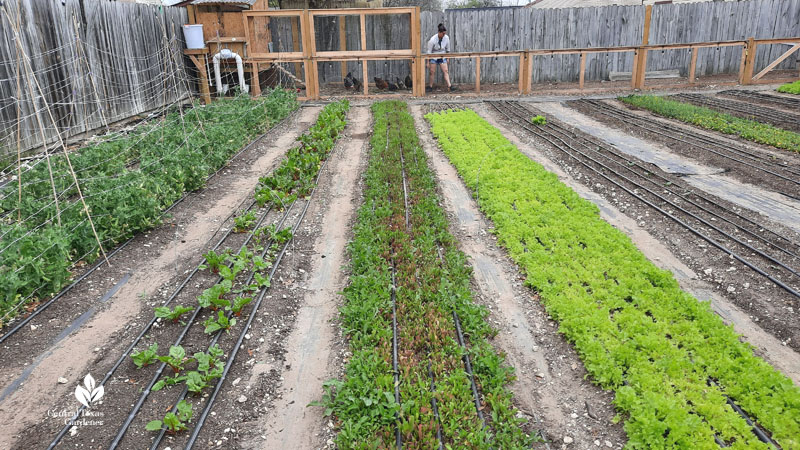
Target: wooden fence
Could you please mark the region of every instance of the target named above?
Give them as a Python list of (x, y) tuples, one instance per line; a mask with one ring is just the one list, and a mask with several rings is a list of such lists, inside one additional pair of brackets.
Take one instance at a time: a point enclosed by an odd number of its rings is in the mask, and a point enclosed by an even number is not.
[[(512, 8), (470, 9), (420, 13), (422, 49), (434, 33), (439, 22), (447, 26), (453, 52), (480, 52), (549, 49), (622, 47), (642, 45), (646, 6), (608, 6), (597, 7), (550, 9)], [(751, 0), (738, 2), (707, 2), (653, 5), (648, 44), (677, 44), (771, 38), (800, 36), (800, 0)], [(580, 55), (535, 55), (532, 67), (532, 82), (578, 81)], [(393, 49), (407, 40), (409, 30), (407, 18), (382, 16), (366, 21), (368, 49)], [(698, 76), (737, 73), (740, 67), (741, 47), (710, 47), (699, 50), (696, 65)], [(633, 52), (587, 53), (585, 80), (607, 80), (611, 72), (633, 72)], [(481, 58), (481, 82), (513, 83), (519, 79), (519, 64), (516, 57)], [(686, 77), (692, 54), (691, 48), (650, 52), (647, 62), (647, 70), (677, 69)], [(336, 19), (317, 20), (315, 26), (317, 50), (339, 50), (340, 40)], [(383, 78), (404, 77), (410, 70), (408, 61), (377, 61), (368, 63), (369, 72)], [(474, 60), (454, 60), (451, 66), (452, 79), (457, 83), (474, 83)], [(785, 45), (759, 45), (754, 66), (759, 71), (789, 48)], [(327, 62), (319, 67), (319, 82), (341, 81), (341, 70), (337, 64)], [(346, 49), (359, 49), (359, 33), (346, 33)], [(273, 33), (273, 41), (292, 42), (288, 27), (285, 33)], [(795, 69), (796, 58), (787, 58), (776, 69)], [(347, 30), (358, 30), (357, 17), (347, 18)], [(360, 65), (349, 61), (347, 69), (360, 74)]]
[(17, 127), (22, 151), (42, 145), (42, 139), (49, 143), (56, 142), (59, 133), (65, 138), (101, 128), (108, 124), (172, 103), (190, 93), (191, 88), (186, 81), (186, 69), (180, 50), (184, 47), (181, 26), (189, 21), (185, 9), (98, 0), (19, 0), (19, 11), (16, 0), (6, 0), (0, 8), (0, 158), (17, 152)]

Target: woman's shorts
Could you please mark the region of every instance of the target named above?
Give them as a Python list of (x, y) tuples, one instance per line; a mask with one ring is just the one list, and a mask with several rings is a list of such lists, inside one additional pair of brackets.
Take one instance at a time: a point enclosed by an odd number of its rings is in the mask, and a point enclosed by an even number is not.
[(444, 64), (448, 63), (447, 62), (446, 58), (441, 58), (437, 59), (431, 60), (431, 62), (439, 65)]

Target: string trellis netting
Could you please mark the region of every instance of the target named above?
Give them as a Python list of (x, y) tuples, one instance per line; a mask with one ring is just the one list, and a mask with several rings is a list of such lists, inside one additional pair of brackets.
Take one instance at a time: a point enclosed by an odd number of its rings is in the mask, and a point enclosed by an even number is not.
[[(27, 12), (6, 5), (0, 7), (1, 37), (13, 52), (0, 63), (0, 91), (12, 93), (0, 103), (0, 151), (5, 151), (0, 168), (0, 326), (7, 323), (32, 301), (44, 300), (65, 286), (84, 262), (103, 261), (107, 251), (134, 234), (157, 224), (165, 209), (181, 199), (185, 193), (202, 187), (210, 175), (221, 168), (243, 145), (284, 117), (297, 105), (294, 94), (282, 90), (268, 91), (255, 101), (243, 96), (221, 99), (207, 106), (189, 102), (196, 79), (186, 71), (176, 24), (155, 12), (150, 24), (157, 37), (147, 56), (137, 56), (124, 48), (94, 46), (84, 40), (79, 19), (71, 18), (74, 33), (71, 41), (36, 54), (29, 54), (20, 17)], [(93, 130), (100, 133), (72, 149), (66, 142), (70, 136)], [(132, 115), (131, 110), (148, 111), (134, 124), (113, 124)], [(30, 149), (34, 154), (23, 157), (23, 151)]]

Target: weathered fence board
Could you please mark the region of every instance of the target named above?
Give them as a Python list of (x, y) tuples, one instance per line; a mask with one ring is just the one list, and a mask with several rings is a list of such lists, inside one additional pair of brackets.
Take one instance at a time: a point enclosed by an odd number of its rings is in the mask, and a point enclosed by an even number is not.
[[(4, 2), (9, 14), (0, 16), (0, 157), (17, 152), (17, 126), (19, 121), (22, 150), (38, 147), (42, 142), (40, 127), (33, 101), (37, 102), (47, 143), (55, 142), (59, 133), (65, 138), (101, 128), (107, 123), (114, 122), (173, 102), (189, 93), (184, 61), (180, 51), (184, 47), (181, 26), (189, 21), (185, 9), (152, 6), (125, 2), (109, 2), (98, 0), (67, 0), (63, 3), (43, 0), (20, 0), (19, 17), (15, 1)], [(19, 41), (8, 18), (20, 20)], [(28, 58), (33, 79), (29, 77), (23, 57)], [(50, 106), (56, 127), (46, 112), (45, 104)], [(43, 95), (38, 91), (35, 81), (42, 87)], [(17, 90), (18, 74), (21, 90)], [(20, 53), (17, 47), (18, 40), (22, 48)]]
[[(421, 36), (423, 47), (435, 32), (437, 23), (446, 23), (451, 40), (452, 50), (460, 52), (593, 47), (635, 46), (641, 44), (645, 11), (645, 7), (613, 5), (604, 7), (549, 9), (515, 8), (450, 10), (443, 12), (422, 12), (421, 17)], [(682, 43), (744, 39), (750, 37), (763, 38), (800, 36), (800, 0), (753, 0), (737, 2), (706, 2), (653, 5), (649, 44)], [(534, 83), (553, 81), (577, 81), (580, 59), (578, 55), (535, 56), (532, 75)], [(367, 22), (368, 49), (381, 48), (397, 48), (398, 43), (407, 44), (407, 17), (396, 16)], [(697, 75), (706, 75), (738, 72), (741, 53), (740, 47), (700, 49), (697, 64)], [(633, 61), (633, 53), (602, 53), (587, 55), (586, 80), (607, 80), (611, 71), (631, 72)], [(517, 82), (519, 65), (517, 58), (482, 58), (482, 82)], [(692, 52), (688, 49), (649, 52), (647, 70), (678, 69), (686, 76)], [(408, 62), (369, 62), (370, 76), (403, 78), (408, 71)], [(339, 50), (338, 23), (331, 22), (327, 27), (317, 23), (317, 50)], [(474, 83), (474, 61), (452, 60), (450, 68), (455, 83)], [(755, 64), (757, 72), (788, 48), (784, 45), (760, 46)], [(340, 64), (326, 64), (320, 70), (320, 82), (341, 81)], [(347, 49), (359, 48), (358, 22), (347, 19)], [(779, 65), (778, 69), (796, 68), (795, 58), (790, 58)], [(348, 70), (361, 74), (359, 63), (348, 63)]]

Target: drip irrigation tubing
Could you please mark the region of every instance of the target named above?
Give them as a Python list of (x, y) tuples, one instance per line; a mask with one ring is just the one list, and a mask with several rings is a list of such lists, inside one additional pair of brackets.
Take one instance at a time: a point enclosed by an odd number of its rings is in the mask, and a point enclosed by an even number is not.
[[(108, 371), (99, 385), (103, 386), (111, 377), (122, 364), (130, 353), (157, 321), (155, 315), (122, 354), (111, 369)], [(54, 448), (60, 441), (71, 427), (73, 422), (79, 417), (85, 406), (81, 406), (73, 417), (62, 429), (49, 446), (48, 449)], [(197, 265), (193, 271), (188, 275), (172, 295), (164, 302), (162, 306), (168, 306), (175, 297), (180, 293), (190, 280), (200, 269), (202, 263)], [(182, 340), (182, 336), (186, 333), (198, 314), (201, 308), (196, 308), (179, 339)], [(211, 250), (216, 250), (233, 232), (231, 227)], [(262, 216), (254, 229), (258, 226), (268, 214), (270, 210), (268, 209)], [(245, 247), (252, 236), (252, 232), (247, 240), (243, 243), (240, 249)]]
[[(700, 217), (678, 205), (667, 198), (621, 174), (599, 161), (571, 146), (562, 139), (554, 134), (549, 128), (563, 128), (562, 126), (551, 123), (548, 128), (542, 128), (542, 130), (547, 131), (549, 135), (559, 140), (566, 145), (579, 154), (612, 173), (616, 173), (619, 177), (636, 186), (641, 188), (664, 202), (699, 221), (708, 227), (739, 244), (754, 252), (773, 263), (778, 265), (796, 276), (800, 277), (800, 273), (772, 256), (742, 241)], [(506, 107), (527, 110), (518, 104), (513, 105), (508, 102), (505, 102)], [(618, 165), (626, 167), (610, 158), (597, 152), (600, 155)], [(511, 110), (511, 113), (524, 120), (525, 116)], [(641, 176), (627, 167), (625, 168), (635, 175)], [(578, 141), (578, 139), (566, 136), (567, 139)], [(704, 208), (700, 208), (705, 212), (709, 212)], [(561, 131), (563, 135), (568, 134)]]
[[(639, 161), (626, 159), (625, 155), (618, 154), (606, 144), (592, 140), (578, 134), (555, 122), (550, 122), (551, 127), (563, 135), (580, 143), (587, 149), (595, 151), (603, 157), (635, 175), (642, 176), (630, 168), (631, 164), (665, 182), (672, 184), (680, 184), (674, 179), (670, 179), (645, 167)], [(681, 198), (697, 208), (735, 227), (754, 238), (780, 251), (793, 258), (800, 258), (799, 255), (776, 244), (753, 231), (699, 204), (683, 193), (677, 192), (669, 186), (658, 186), (671, 194)], [(736, 218), (772, 234), (783, 241), (793, 244), (792, 240), (772, 230), (767, 226), (758, 223), (734, 211), (730, 211)], [(701, 200), (710, 205), (723, 211), (728, 212), (725, 208), (720, 207), (717, 203), (706, 198), (697, 191), (684, 189), (685, 192), (693, 194)], [(623, 160), (625, 164), (599, 152), (600, 149), (612, 155)], [(598, 148), (596, 149), (590, 148), (589, 144)]]
[[(397, 298), (396, 268), (392, 257), (390, 299), (392, 307), (392, 357), (393, 375), (394, 395), (396, 404), (400, 406), (401, 402), (399, 388), (400, 382), (398, 348), (397, 317), (396, 297)], [(395, 411), (395, 446), (398, 450), (402, 450), (402, 436), (400, 426), (400, 418), (399, 411)], [(403, 170), (402, 174), (403, 178), (404, 196), (406, 210), (405, 215), (407, 232), (409, 228), (406, 194), (405, 174)], [(386, 145), (385, 150), (388, 151), (390, 126), (387, 123), (386, 140)]]
[[(750, 418), (749, 414), (740, 407), (733, 399), (723, 392), (726, 402), (736, 413), (740, 415), (751, 428), (754, 435), (761, 441), (772, 446), (774, 448), (779, 448), (778, 444), (771, 439), (763, 429)], [(716, 381), (712, 379), (708, 379), (708, 385), (714, 384), (722, 391), (722, 386)]]
[[(124, 434), (127, 430), (138, 411), (134, 410), (129, 415), (130, 421), (126, 421), (124, 428), (119, 430), (118, 439), (113, 442), (109, 448), (112, 449), (116, 448)], [(183, 390), (172, 409), (171, 412), (176, 413), (178, 403), (185, 398), (188, 392), (188, 386), (184, 386)], [(281, 229), (291, 210), (295, 206), (296, 199), (289, 208), (287, 208), (286, 213), (276, 226), (276, 229)], [(156, 449), (163, 438), (167, 428), (162, 428), (160, 432), (151, 447), (152, 449)], [(215, 335), (208, 347), (210, 349), (216, 344), (223, 333), (223, 330), (219, 330)], [(266, 256), (273, 242), (270, 240), (265, 246), (260, 256), (262, 257)], [(255, 276), (255, 269), (250, 275), (243, 285), (249, 285), (252, 280)], [(277, 268), (277, 263), (274, 263), (268, 278), (271, 280)], [(230, 319), (234, 312), (230, 311), (227, 314), (227, 318)], [(145, 398), (149, 394), (149, 390), (142, 394)], [(268, 287), (261, 290), (264, 291), (268, 290)], [(258, 225), (252, 228), (257, 229)], [(155, 377), (156, 382), (158, 377)]]
[[(489, 102), (493, 107), (510, 121), (518, 125), (522, 128), (548, 142), (554, 147), (591, 171), (595, 173), (668, 218), (672, 220), (725, 253), (731, 256), (796, 297), (800, 298), (800, 292), (782, 282), (741, 256), (667, 211), (611, 178), (599, 170), (591, 166), (560, 146), (552, 139), (534, 130), (510, 116), (493, 102)], [(712, 228), (716, 228), (703, 219), (664, 199), (657, 194), (621, 175), (620, 177), (672, 205), (675, 209), (679, 210)], [(724, 232), (716, 230), (729, 239), (734, 241), (754, 252), (763, 253), (749, 245), (744, 243)], [(561, 141), (564, 146), (579, 154), (583, 154), (559, 137), (552, 137)], [(585, 155), (584, 156), (614, 174), (608, 167)]]
[[(392, 319), (392, 357), (393, 373), (394, 395), (396, 404), (400, 406), (400, 397), (399, 386), (400, 382), (399, 377), (397, 326), (396, 289), (396, 280), (395, 276), (396, 270), (392, 265), (392, 284), (391, 289)], [(398, 450), (402, 449), (402, 437), (400, 427), (400, 421), (399, 412), (395, 410), (395, 445)]]
[[(203, 411), (194, 428), (184, 449), (189, 450), (192, 448), (201, 430), (217, 396), (225, 380), (235, 358), (249, 329), (267, 290), (266, 288), (261, 292), (252, 309), (247, 322), (243, 328), (238, 339), (229, 356), (222, 374)], [(293, 240), (294, 236), (305, 216), (312, 199), (313, 195), (316, 191), (321, 174), (327, 164), (328, 158), (321, 167), (317, 175), (314, 187), (309, 194), (304, 207), (292, 231), (292, 239), (287, 240), (278, 256), (277, 256), (270, 275), (270, 280), (273, 277), (289, 245)]]
[(706, 96), (705, 95), (684, 93), (674, 95), (670, 97), (679, 101), (691, 103), (699, 106), (706, 107), (725, 113), (751, 120), (773, 124), (781, 128), (796, 131), (800, 128), (800, 119), (797, 115), (773, 109), (768, 107), (760, 106), (733, 100), (724, 100)]
[(753, 99), (755, 100), (773, 103), (783, 107), (794, 108), (800, 108), (800, 98), (789, 98), (781, 96), (765, 94), (760, 92), (737, 90), (726, 90), (718, 93), (719, 95), (743, 98), (744, 99)]
[(480, 403), (480, 398), (475, 380), (474, 374), (464, 338), (460, 323), (459, 317), (454, 309), (452, 313), (456, 328), (458, 341), (464, 352), (463, 357), (462, 358), (471, 383), (471, 388), (478, 417), (485, 427), (486, 425)]
[[(439, 449), (443, 449), (442, 428), (435, 395), (436, 390), (434, 374), (431, 369), (430, 356), (430, 351), (428, 351), (427, 371), (430, 379), (431, 405), (436, 423), (436, 433)], [(405, 169), (402, 142), (398, 148), (401, 149), (399, 153), (401, 164), (401, 170), (403, 185), (405, 220), (406, 230), (410, 235), (411, 229), (409, 214), (408, 189), (407, 175)], [(393, 328), (393, 336), (394, 340), (393, 347), (393, 364), (395, 364), (395, 373), (399, 375), (399, 371), (396, 366), (397, 359), (396, 344), (396, 297), (395, 270), (393, 265), (392, 280)], [(398, 427), (397, 445), (400, 449), (402, 444), (400, 439), (399, 426)], [(395, 381), (396, 390), (399, 389), (399, 379)], [(399, 390), (396, 393), (396, 399), (399, 405)]]
[[(140, 409), (149, 395), (153, 386), (155, 385), (166, 367), (166, 362), (162, 364), (153, 376), (148, 386), (142, 393), (138, 401), (119, 430), (114, 440), (109, 448), (112, 449), (116, 448), (119, 443)], [(173, 346), (181, 345), (184, 338), (194, 323), (197, 316), (203, 308), (199, 306), (196, 307), (192, 316), (175, 342)], [(236, 253), (241, 252), (248, 244), (254, 235), (255, 230), (259, 228), (271, 210), (271, 207), (260, 217), (257, 223), (253, 226), (252, 231)], [(292, 208), (288, 208), (280, 224), (282, 224)], [(214, 284), (219, 283), (223, 278), (219, 276)], [(198, 271), (195, 269), (192, 275)], [(265, 246), (265, 253), (267, 248)]]
[[(790, 167), (786, 163), (780, 164), (769, 161), (768, 158), (755, 155), (748, 151), (734, 146), (720, 143), (711, 138), (667, 122), (657, 122), (657, 124), (668, 133), (645, 125), (654, 121), (645, 118), (597, 100), (590, 100), (582, 99), (573, 102), (580, 104), (589, 105), (602, 114), (624, 122), (627, 126), (634, 126), (671, 140), (691, 146), (695, 146), (721, 157), (763, 172), (800, 186), (800, 181), (773, 171), (771, 167), (776, 167), (793, 175), (800, 176), (800, 169)], [(768, 166), (767, 168), (739, 159), (744, 158)], [(792, 198), (800, 199), (796, 193), (780, 192)], [(703, 145), (714, 147), (721, 150), (714, 150)], [(736, 157), (730, 155), (722, 152), (734, 153)]]
[[(55, 296), (37, 309), (6, 333), (0, 337), (0, 345), (2, 343), (21, 329), (40, 313), (49, 307), (57, 300), (67, 293), (84, 279), (103, 265), (106, 261), (98, 261), (98, 262)], [(206, 180), (206, 184), (229, 165), (230, 161), (232, 161), (279, 126), (287, 121), (292, 114), (285, 118), (267, 131), (252, 141), (229, 159), (228, 162), (211, 174)], [(133, 241), (137, 236), (136, 234), (127, 240), (108, 255), (109, 259), (120, 251)], [(184, 195), (161, 213), (161, 218), (183, 201), (191, 193), (184, 193)], [(249, 210), (255, 202), (254, 200), (247, 209)]]

